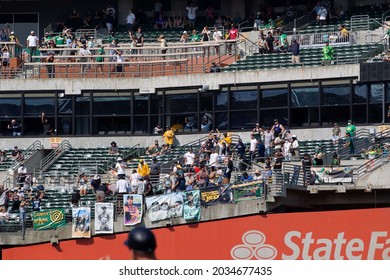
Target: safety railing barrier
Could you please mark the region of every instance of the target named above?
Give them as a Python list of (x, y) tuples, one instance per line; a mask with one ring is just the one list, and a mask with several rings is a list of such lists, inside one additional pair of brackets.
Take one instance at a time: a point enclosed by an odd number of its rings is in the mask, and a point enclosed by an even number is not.
[(65, 140), (63, 141), (45, 157), (42, 159), (40, 169), (44, 171), (46, 171), (51, 165), (53, 163), (66, 152), (70, 150), (71, 148), (69, 141)]
[(370, 19), (368, 15), (355, 15), (351, 17), (350, 28), (351, 31), (365, 30), (369, 30)]
[(22, 155), (23, 160), (21, 161), (15, 161), (12, 166), (11, 169), (14, 171), (19, 167), (22, 162), (24, 162), (30, 158), (37, 150), (41, 150), (43, 147), (42, 143), (38, 140), (36, 140), (28, 147), (22, 151), (23, 157)]

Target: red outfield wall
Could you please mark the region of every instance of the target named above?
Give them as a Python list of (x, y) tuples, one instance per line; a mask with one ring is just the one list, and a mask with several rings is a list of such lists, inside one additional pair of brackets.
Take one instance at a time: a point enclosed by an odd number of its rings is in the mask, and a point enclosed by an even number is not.
[[(178, 260), (195, 259), (199, 260), (228, 259), (390, 259), (390, 234), (390, 208), (376, 209), (336, 211), (260, 215), (207, 222), (154, 230), (158, 245), (156, 253), (158, 259)], [(107, 235), (86, 239), (60, 241), (59, 246), (55, 247), (50, 244), (43, 244), (3, 249), (3, 260), (26, 259), (95, 260), (107, 255), (114, 259), (130, 259), (130, 253), (123, 243), (126, 239), (127, 233), (112, 235)]]

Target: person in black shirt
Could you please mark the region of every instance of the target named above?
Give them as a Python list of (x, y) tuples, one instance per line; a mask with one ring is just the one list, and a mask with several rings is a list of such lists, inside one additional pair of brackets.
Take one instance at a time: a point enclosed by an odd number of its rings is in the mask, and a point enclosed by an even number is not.
[(158, 182), (160, 172), (161, 168), (161, 166), (158, 162), (156, 157), (153, 157), (152, 160), (152, 164), (150, 166), (150, 180), (152, 180), (154, 182)]
[(233, 170), (233, 162), (231, 158), (229, 157), (227, 157), (227, 166), (224, 172), (223, 177), (223, 184), (230, 184), (231, 175)]
[(292, 56), (291, 60), (293, 64), (296, 63), (300, 63), (300, 45), (296, 38), (294, 38), (292, 39), (291, 48)]
[(11, 124), (8, 125), (8, 129), (12, 130), (13, 134), (13, 136), (21, 136), (21, 124), (14, 119), (12, 121), (11, 119)]
[(268, 36), (266, 38), (266, 46), (267, 52), (271, 54), (272, 53), (274, 53), (274, 37), (273, 37), (271, 32), (268, 32)]
[(210, 69), (210, 73), (214, 73), (221, 72), (221, 70), (219, 66), (214, 62), (212, 62), (212, 65)]

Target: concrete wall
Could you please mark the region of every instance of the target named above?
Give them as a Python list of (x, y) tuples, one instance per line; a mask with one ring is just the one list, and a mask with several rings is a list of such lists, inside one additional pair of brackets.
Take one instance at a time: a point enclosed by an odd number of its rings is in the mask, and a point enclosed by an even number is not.
[(68, 78), (64, 79), (60, 78), (52, 79), (19, 79), (15, 80), (11, 79), (2, 80), (1, 91), (25, 91), (28, 89), (65, 90), (65, 95), (82, 90), (125, 90), (134, 89), (152, 93), (158, 88), (187, 87), (196, 86), (209, 85), (210, 90), (217, 90), (222, 85), (236, 85), (248, 83), (266, 83), (278, 81), (279, 83), (294, 81), (309, 81), (322, 79), (341, 78), (359, 78), (360, 72), (360, 67), (357, 63), (356, 65), (340, 65), (321, 67), (300, 67), (292, 69), (278, 69), (238, 72), (211, 73), (189, 75), (153, 77), (145, 79), (136, 78), (132, 79), (125, 78), (112, 79), (102, 78), (74, 79)]

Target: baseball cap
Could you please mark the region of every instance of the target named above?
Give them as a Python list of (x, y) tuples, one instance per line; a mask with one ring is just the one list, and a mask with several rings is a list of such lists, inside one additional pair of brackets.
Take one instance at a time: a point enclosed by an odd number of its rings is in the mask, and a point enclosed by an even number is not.
[(128, 238), (125, 242), (124, 244), (131, 250), (144, 252), (151, 253), (155, 250), (157, 246), (155, 237), (152, 231), (144, 227), (137, 227), (130, 231)]

